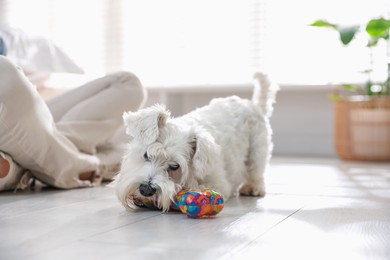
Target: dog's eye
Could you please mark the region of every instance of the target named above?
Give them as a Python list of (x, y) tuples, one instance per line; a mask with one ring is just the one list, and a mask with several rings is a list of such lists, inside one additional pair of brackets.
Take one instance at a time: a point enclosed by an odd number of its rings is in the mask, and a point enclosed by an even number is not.
[(150, 157), (149, 159), (148, 155), (146, 151), (143, 156), (145, 161), (150, 161)]
[(176, 164), (172, 165), (169, 165), (169, 170), (172, 171), (177, 171), (175, 170), (179, 169), (180, 166)]

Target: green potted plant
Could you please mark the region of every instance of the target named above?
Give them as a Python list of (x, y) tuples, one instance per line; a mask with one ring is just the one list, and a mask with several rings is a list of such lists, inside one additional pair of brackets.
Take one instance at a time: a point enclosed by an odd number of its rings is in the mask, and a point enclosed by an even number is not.
[(325, 20), (318, 20), (312, 23), (311, 26), (329, 28), (338, 32), (340, 41), (346, 46), (355, 39), (357, 32), (364, 32), (367, 36), (367, 47), (370, 52), (370, 64), (368, 64), (368, 69), (363, 72), (367, 74), (367, 81), (364, 85), (350, 84), (340, 84), (339, 86), (344, 90), (349, 91), (353, 91), (354, 95), (341, 95), (339, 91), (330, 95), (335, 102), (335, 118), (334, 116), (335, 145), (336, 153), (343, 159), (378, 161), (390, 161), (390, 53), (387, 53), (387, 78), (380, 82), (373, 81), (371, 75), (374, 63), (372, 53), (379, 41), (389, 41), (390, 20), (382, 18), (370, 19), (365, 25), (358, 25), (342, 26), (338, 24), (331, 23)]

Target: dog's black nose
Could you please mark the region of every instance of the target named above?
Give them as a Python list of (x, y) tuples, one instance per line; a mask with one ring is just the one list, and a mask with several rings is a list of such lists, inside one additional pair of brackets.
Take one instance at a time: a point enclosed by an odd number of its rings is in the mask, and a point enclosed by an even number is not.
[(155, 188), (150, 184), (152, 183), (143, 183), (139, 186), (139, 190), (141, 194), (142, 195), (146, 197), (149, 197), (155, 194), (156, 190), (156, 188)]

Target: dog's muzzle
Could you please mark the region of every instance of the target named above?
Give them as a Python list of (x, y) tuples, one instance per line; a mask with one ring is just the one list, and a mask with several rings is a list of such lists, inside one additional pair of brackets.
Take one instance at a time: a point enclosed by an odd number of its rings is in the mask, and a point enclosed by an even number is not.
[(147, 183), (143, 183), (139, 186), (139, 190), (140, 194), (146, 197), (150, 197), (154, 195), (156, 192), (156, 188), (149, 182)]

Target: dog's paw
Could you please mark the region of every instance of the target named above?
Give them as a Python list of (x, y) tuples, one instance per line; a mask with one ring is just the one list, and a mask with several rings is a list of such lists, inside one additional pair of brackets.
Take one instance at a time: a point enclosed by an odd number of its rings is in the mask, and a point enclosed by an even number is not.
[(257, 185), (256, 185), (252, 183), (246, 183), (239, 189), (240, 195), (249, 196), (257, 196), (261, 197), (265, 196), (265, 190), (264, 185), (259, 184)]

